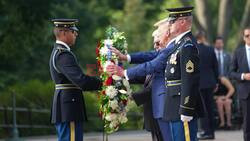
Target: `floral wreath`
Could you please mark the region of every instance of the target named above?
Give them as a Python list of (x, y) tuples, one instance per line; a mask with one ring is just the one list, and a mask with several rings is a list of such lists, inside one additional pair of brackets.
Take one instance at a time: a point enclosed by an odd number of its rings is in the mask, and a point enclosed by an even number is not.
[(124, 54), (127, 54), (127, 44), (126, 39), (123, 32), (119, 32), (116, 28), (112, 27), (108, 27), (106, 31), (106, 39), (102, 40), (97, 46), (96, 50), (98, 69), (103, 85), (99, 93), (99, 114), (104, 121), (104, 131), (109, 134), (118, 130), (120, 125), (128, 121), (127, 116), (128, 108), (127, 106), (130, 100), (131, 93), (132, 91), (130, 87), (129, 83), (126, 79), (116, 75), (111, 76), (106, 72), (106, 68), (109, 64), (113, 63), (117, 65), (121, 66), (121, 62), (118, 62), (118, 58), (113, 52), (112, 54), (109, 48), (114, 47)]

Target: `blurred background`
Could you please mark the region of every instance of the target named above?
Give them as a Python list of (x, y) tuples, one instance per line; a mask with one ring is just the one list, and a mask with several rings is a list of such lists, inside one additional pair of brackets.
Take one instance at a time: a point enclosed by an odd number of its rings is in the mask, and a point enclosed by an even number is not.
[[(54, 86), (50, 78), (48, 61), (53, 47), (54, 37), (52, 31), (53, 26), (51, 20), (54, 18), (76, 18), (80, 20), (78, 26), (80, 30), (76, 45), (73, 50), (76, 54), (85, 73), (88, 73), (88, 64), (96, 64), (95, 48), (98, 40), (103, 39), (106, 27), (110, 25), (114, 26), (125, 33), (128, 44), (129, 52), (142, 51), (146, 51), (153, 48), (151, 34), (154, 29), (153, 24), (169, 15), (164, 9), (185, 5), (191, 5), (195, 6), (194, 15), (193, 33), (199, 30), (205, 31), (209, 44), (212, 45), (216, 36), (223, 36), (225, 43), (224, 49), (231, 52), (242, 43), (242, 28), (250, 24), (250, 0), (0, 0), (0, 86), (0, 138), (10, 137), (12, 130), (12, 125), (13, 115), (12, 111), (13, 103), (13, 92), (16, 96), (17, 118), (17, 123), (20, 136), (29, 136), (54, 134), (55, 130), (50, 123), (50, 109), (52, 101)], [(85, 132), (102, 131), (102, 122), (98, 116), (97, 92), (89, 93), (88, 91), (85, 95), (89, 121), (85, 127)], [(121, 130), (141, 129), (143, 124), (141, 108), (132, 103), (128, 123), (121, 127)], [(133, 86), (133, 90), (137, 90), (141, 86)], [(94, 68), (96, 72), (98, 68)]]

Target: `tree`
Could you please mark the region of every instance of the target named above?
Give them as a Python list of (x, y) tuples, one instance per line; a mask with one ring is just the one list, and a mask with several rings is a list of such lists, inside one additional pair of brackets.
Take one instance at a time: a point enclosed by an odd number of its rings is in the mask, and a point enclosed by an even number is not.
[(148, 32), (144, 30), (145, 24), (145, 10), (143, 5), (142, 0), (127, 0), (129, 1), (125, 1), (124, 10), (123, 20), (121, 24), (122, 25), (121, 27), (122, 31), (124, 31), (126, 35), (129, 47), (129, 51), (135, 51), (149, 49), (149, 45), (146, 44), (146, 35), (148, 35), (144, 33)]
[(46, 70), (48, 70), (48, 65), (43, 64), (47, 64), (49, 56), (50, 49), (49, 47), (51, 42), (49, 42), (48, 38), (50, 35), (48, 31), (49, 29), (47, 18), (48, 20), (50, 16), (49, 12), (50, 10), (50, 4), (54, 1), (46, 0), (42, 1), (36, 0), (2, 0), (0, 4), (1, 8), (0, 13), (4, 13), (0, 20), (1, 34), (0, 44), (1, 48), (0, 55), (1, 60), (0, 63), (0, 75), (4, 77), (0, 77), (0, 89), (5, 87), (8, 84), (12, 84), (18, 81), (22, 81), (28, 78), (36, 77), (41, 79), (45, 78), (45, 80), (49, 76)]
[[(243, 28), (250, 24), (250, 9), (250, 1), (248, 0), (239, 1), (227, 0), (214, 1), (202, 0), (195, 0), (195, 8), (194, 23), (197, 29), (205, 32), (207, 36), (208, 41), (211, 45), (213, 42), (213, 38), (217, 36), (222, 36), (224, 39), (226, 49), (231, 50), (236, 47), (241, 43), (242, 39), (241, 33)], [(185, 0), (179, 0), (181, 1), (183, 5), (193, 5), (192, 2)], [(210, 17), (212, 16), (213, 18)]]
[(208, 7), (207, 4), (208, 6), (208, 1), (206, 0), (195, 0), (196, 14), (197, 19), (198, 21), (196, 22), (200, 23), (201, 27), (202, 28), (198, 30), (204, 30), (206, 34), (206, 36), (209, 42), (211, 43), (212, 39), (211, 40), (212, 28), (211, 19)]
[(220, 1), (219, 12), (218, 16), (219, 18), (218, 23), (217, 36), (222, 36), (224, 39), (225, 40), (227, 39), (228, 31), (229, 31), (228, 28), (229, 30), (230, 19), (232, 15), (232, 0), (222, 0)]
[(238, 31), (237, 36), (236, 38), (237, 38), (236, 48), (237, 47), (241, 44), (243, 40), (242, 35), (243, 35), (242, 32), (244, 28), (250, 26), (250, 0), (247, 0), (246, 4), (245, 5), (244, 11), (241, 22), (240, 23), (239, 33)]

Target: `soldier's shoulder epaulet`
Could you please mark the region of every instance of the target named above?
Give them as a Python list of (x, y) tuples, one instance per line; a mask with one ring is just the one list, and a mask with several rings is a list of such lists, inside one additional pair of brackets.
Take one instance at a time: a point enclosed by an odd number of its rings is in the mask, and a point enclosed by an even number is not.
[(59, 73), (61, 73), (57, 67), (56, 64), (57, 57), (61, 54), (65, 52), (71, 52), (66, 48), (62, 47), (62, 46), (58, 44), (56, 45), (55, 46), (55, 51), (52, 58), (52, 64), (55, 70)]
[(185, 41), (183, 41), (184, 43), (184, 47), (189, 47), (194, 46), (194, 44), (192, 40), (188, 35), (187, 38), (186, 36), (183, 40)]
[(60, 52), (69, 52), (69, 50), (63, 47), (59, 46), (57, 46), (56, 49)]

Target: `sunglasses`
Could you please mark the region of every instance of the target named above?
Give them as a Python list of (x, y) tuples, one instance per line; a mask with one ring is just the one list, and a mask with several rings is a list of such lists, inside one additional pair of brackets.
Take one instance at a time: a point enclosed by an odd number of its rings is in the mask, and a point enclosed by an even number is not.
[(158, 42), (154, 42), (154, 45), (159, 46), (161, 44)]
[(250, 34), (246, 35), (244, 35), (246, 39), (247, 38), (250, 37)]

